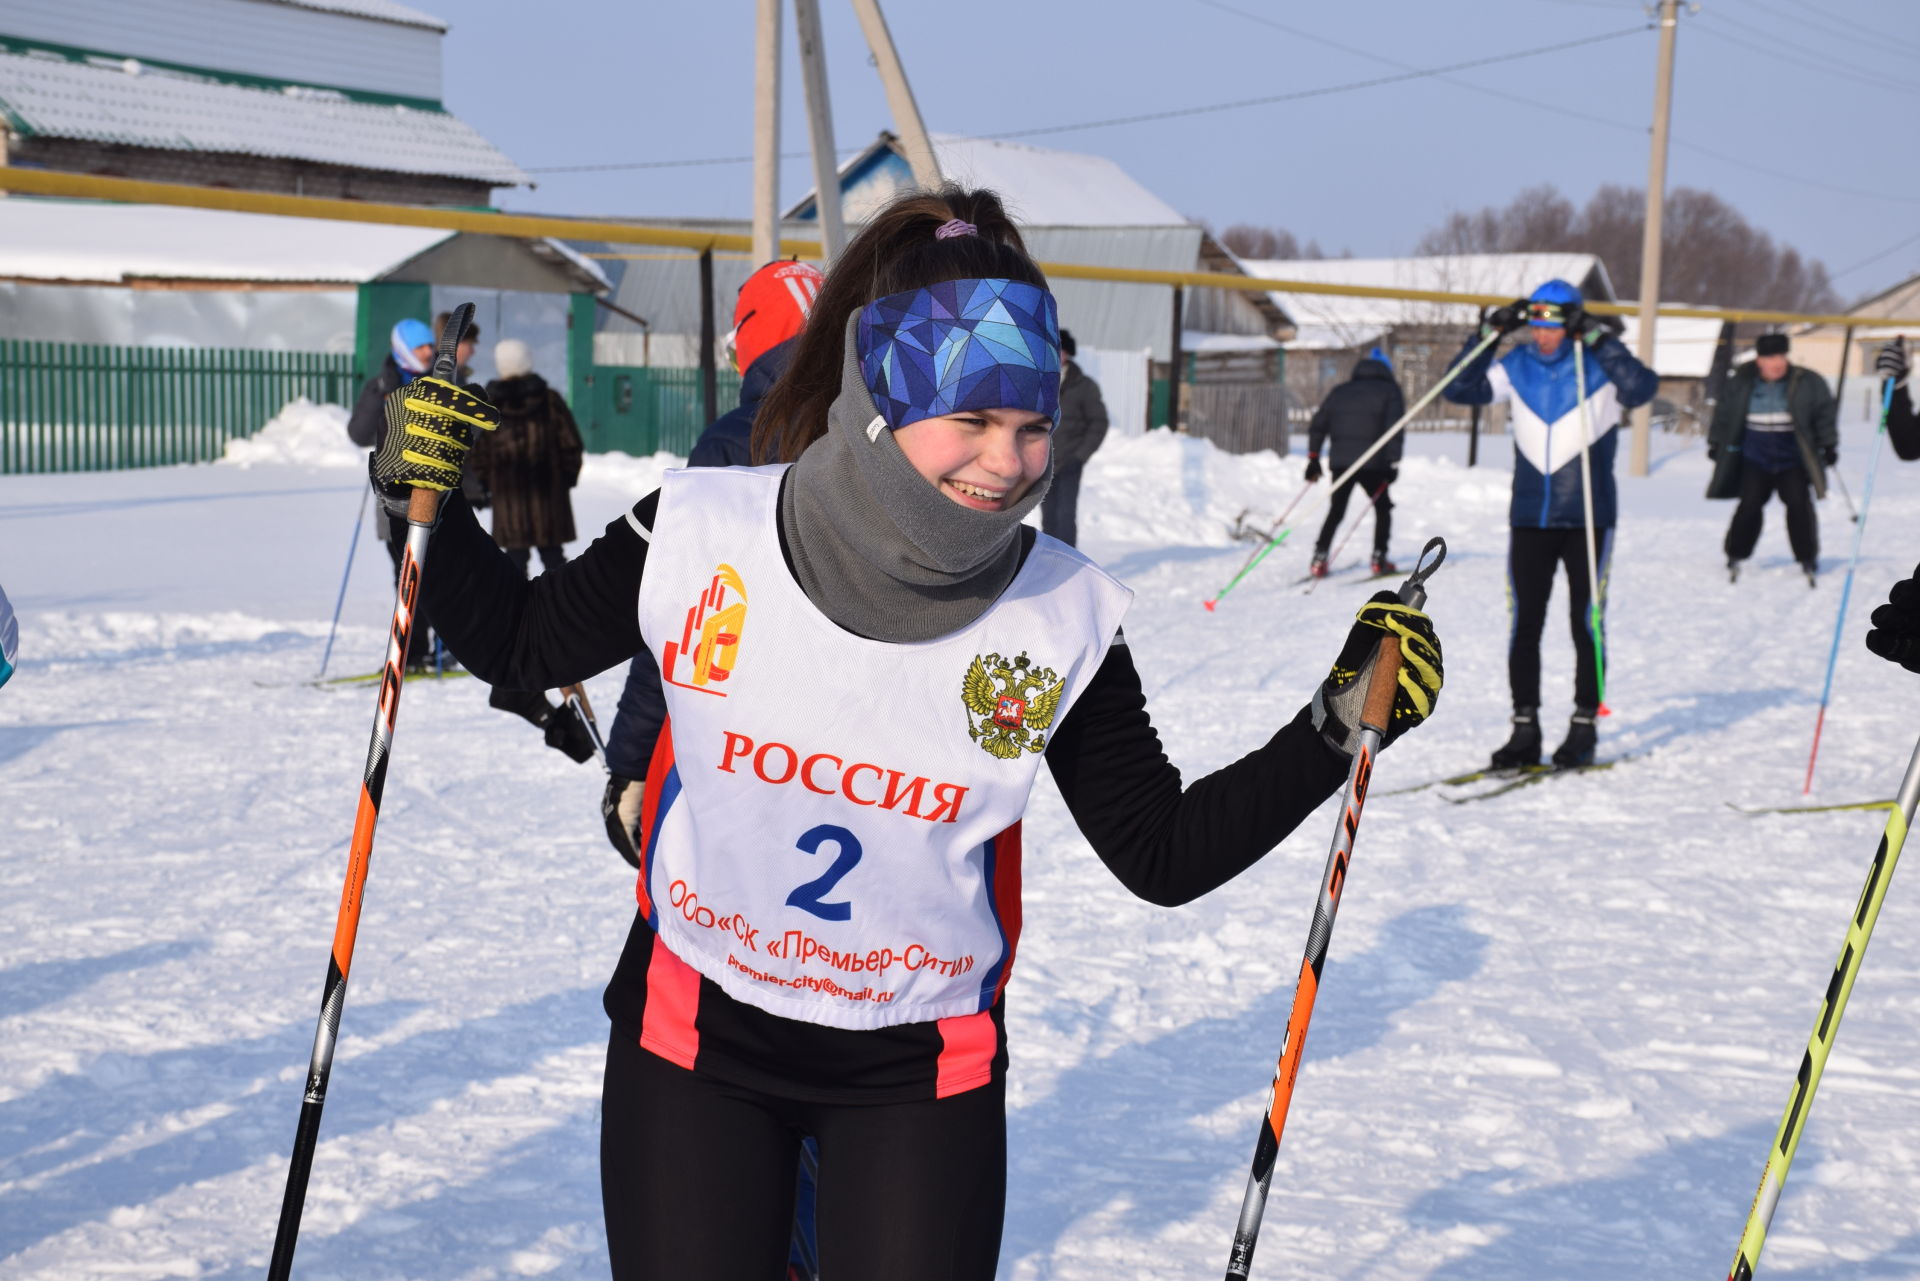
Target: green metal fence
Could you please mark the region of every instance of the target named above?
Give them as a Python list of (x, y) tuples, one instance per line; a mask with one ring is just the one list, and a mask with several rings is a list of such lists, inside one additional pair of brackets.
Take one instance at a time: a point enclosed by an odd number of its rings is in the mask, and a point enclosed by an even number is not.
[[(708, 422), (701, 395), (701, 375), (699, 369), (595, 365), (592, 376), (592, 414), (581, 418), (584, 443), (588, 452), (620, 451), (643, 457), (665, 450), (685, 457)], [(718, 371), (715, 417), (738, 406), (741, 377), (730, 368)]]
[(350, 404), (357, 389), (351, 354), (214, 349), (137, 348), (0, 339), (0, 474), (117, 469), (209, 461), (220, 457), (228, 441), (255, 432), (292, 400), (301, 396), (318, 403)]

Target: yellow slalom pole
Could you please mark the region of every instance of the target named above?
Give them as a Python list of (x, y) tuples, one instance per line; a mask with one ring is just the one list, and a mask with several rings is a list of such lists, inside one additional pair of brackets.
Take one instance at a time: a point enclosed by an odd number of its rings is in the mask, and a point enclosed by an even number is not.
[(1839, 1027), (1844, 1012), (1920, 797), (1920, 744), (1916, 747), (1894, 804), (1890, 810), (1880, 844), (1847, 931), (1843, 949), (1829, 981), (1817, 1021), (1796, 1076), (1796, 1082), (1768, 1158), (1729, 1276), (1729, 1281), (1751, 1281)]

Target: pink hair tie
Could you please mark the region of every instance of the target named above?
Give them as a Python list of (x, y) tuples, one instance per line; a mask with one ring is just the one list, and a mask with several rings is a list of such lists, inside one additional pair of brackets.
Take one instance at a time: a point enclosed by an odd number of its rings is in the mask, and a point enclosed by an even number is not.
[(935, 238), (941, 240), (965, 236), (974, 236), (978, 234), (977, 226), (961, 219), (955, 218), (938, 227), (934, 232)]

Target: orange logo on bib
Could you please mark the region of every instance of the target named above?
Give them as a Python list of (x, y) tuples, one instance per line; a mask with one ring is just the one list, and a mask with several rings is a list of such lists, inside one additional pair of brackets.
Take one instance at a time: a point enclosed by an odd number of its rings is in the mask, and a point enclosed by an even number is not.
[(731, 566), (722, 562), (699, 600), (687, 610), (685, 626), (679, 642), (667, 641), (661, 656), (662, 680), (679, 687), (726, 697), (727, 690), (712, 687), (730, 678), (736, 662), (747, 610), (747, 595), (740, 574)]

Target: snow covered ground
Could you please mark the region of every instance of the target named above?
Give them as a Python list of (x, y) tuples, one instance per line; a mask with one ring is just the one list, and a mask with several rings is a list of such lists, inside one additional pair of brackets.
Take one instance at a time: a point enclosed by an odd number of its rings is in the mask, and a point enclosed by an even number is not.
[[(1717, 548), (1730, 507), (1698, 500), (1707, 474), (1696, 444), (1658, 438), (1654, 477), (1625, 483), (1611, 618), (1615, 657), (1602, 745), (1628, 764), (1457, 807), (1440, 790), (1384, 793), (1475, 765), (1504, 737), (1506, 442), (1465, 470), (1463, 437), (1416, 436), (1396, 496), (1401, 560), (1435, 532), (1452, 548), (1431, 589), (1450, 680), (1434, 721), (1383, 758), (1360, 837), (1254, 1272), (1261, 1278), (1596, 1279), (1723, 1275), (1882, 820), (1877, 813), (1748, 818), (1727, 807), (1796, 802), (1842, 575), (1810, 592), (1788, 558), (1777, 505), (1747, 580), (1729, 587)], [(0, 480), (0, 580), (21, 614), (21, 664), (0, 709), (0, 1277), (257, 1277), (273, 1236), (372, 709), (371, 692), (300, 687), (318, 667), (361, 485), (321, 410), (300, 410), (226, 466)], [(601, 833), (598, 770), (569, 763), (465, 680), (408, 687), (297, 1266), (302, 1277), (377, 1281), (605, 1276), (596, 1173), (596, 1106), (605, 1029), (597, 998), (632, 914), (630, 876)], [(1012, 1184), (1002, 1271), (1009, 1279), (1219, 1276), (1324, 859), (1331, 806), (1250, 874), (1195, 906), (1166, 912), (1128, 898), (1073, 831), (1044, 773), (1028, 825), (1027, 927), (1010, 999)], [(1245, 557), (1224, 529), (1242, 508), (1269, 519), (1298, 485), (1299, 459), (1231, 458), (1198, 441), (1114, 438), (1090, 468), (1081, 504), (1085, 546), (1140, 593), (1126, 626), (1168, 751), (1193, 776), (1233, 759), (1294, 712), (1326, 669), (1364, 592), (1350, 574), (1303, 595), (1304, 547), (1289, 543), (1210, 615), (1199, 608)], [(1763, 1275), (1796, 1278), (1920, 1277), (1920, 902), (1895, 884), (1765, 1255)], [(1920, 685), (1860, 646), (1866, 610), (1920, 557), (1920, 470), (1882, 467), (1814, 799), (1890, 796), (1920, 724)], [(331, 670), (374, 667), (390, 602), (387, 558), (363, 529)], [(648, 488), (666, 460), (593, 459), (577, 498), (582, 529), (597, 529)], [(1549, 745), (1570, 706), (1571, 641), (1557, 611), (1546, 644)], [(1821, 507), (1830, 566), (1842, 563), (1852, 531), (1837, 497)], [(1844, 456), (1858, 498), (1869, 442), (1855, 423)], [(620, 673), (590, 685), (610, 715)]]

